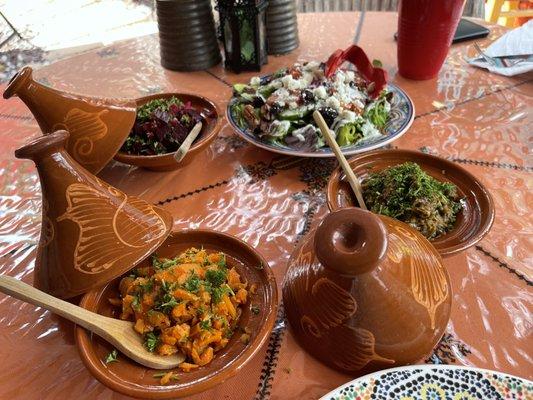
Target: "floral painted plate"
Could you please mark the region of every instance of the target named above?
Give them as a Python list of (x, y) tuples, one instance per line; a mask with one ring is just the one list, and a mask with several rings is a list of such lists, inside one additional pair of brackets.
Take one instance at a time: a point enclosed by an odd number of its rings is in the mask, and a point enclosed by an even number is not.
[(391, 399), (406, 400), (505, 400), (509, 399), (524, 400), (533, 398), (533, 382), (528, 380), (498, 372), (482, 369), (458, 366), (440, 365), (415, 365), (384, 370), (358, 378), (336, 389), (322, 397), (321, 400)]
[[(347, 156), (368, 151), (382, 147), (392, 142), (402, 136), (412, 124), (414, 117), (414, 105), (411, 99), (404, 91), (394, 84), (387, 84), (387, 90), (391, 91), (394, 95), (391, 105), (391, 109), (390, 118), (385, 128), (385, 134), (382, 136), (373, 140), (361, 141), (355, 145), (342, 147), (343, 154)], [(239, 135), (252, 144), (269, 151), (291, 156), (310, 157), (324, 158), (329, 157), (336, 157), (331, 149), (326, 146), (312, 152), (299, 150), (286, 146), (271, 143), (260, 138), (248, 129), (243, 129), (238, 126), (231, 109), (238, 99), (232, 98), (229, 103), (226, 111), (227, 119)]]

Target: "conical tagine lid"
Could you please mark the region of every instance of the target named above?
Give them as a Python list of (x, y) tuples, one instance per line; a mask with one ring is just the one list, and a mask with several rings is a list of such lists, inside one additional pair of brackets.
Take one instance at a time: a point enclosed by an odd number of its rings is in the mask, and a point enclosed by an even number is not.
[(25, 67), (12, 78), (2, 96), (6, 99), (17, 95), (28, 107), (37, 121), (44, 135), (60, 129), (69, 130), (70, 136), (65, 146), (70, 156), (90, 172), (96, 174), (109, 162), (118, 151), (128, 136), (134, 124), (136, 116), (136, 102), (131, 100), (96, 98), (63, 92), (43, 85), (33, 79), (31, 68)]
[(68, 298), (78, 295), (108, 282), (129, 270), (156, 250), (169, 235), (172, 227), (172, 218), (169, 213), (138, 198), (126, 194), (95, 177), (76, 162), (66, 151), (64, 147), (68, 139), (67, 131), (58, 131), (32, 141), (15, 152), (16, 157), (32, 159), (35, 163), (39, 174), (43, 196), (42, 226), (34, 276), (35, 286), (57, 297)]
[(438, 252), (423, 236), (402, 222), (355, 208), (345, 208), (327, 215), (316, 230), (310, 232), (292, 254), (283, 287), (283, 299), (288, 320), (297, 339), (306, 350), (329, 366), (351, 374), (365, 374), (373, 371), (417, 362), (430, 353), (442, 336), (449, 319), (451, 304), (451, 291), (449, 277)]

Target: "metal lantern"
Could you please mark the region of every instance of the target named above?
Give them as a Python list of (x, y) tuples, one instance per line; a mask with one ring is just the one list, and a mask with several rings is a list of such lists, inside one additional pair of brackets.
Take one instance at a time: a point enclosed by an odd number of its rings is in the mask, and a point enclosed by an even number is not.
[(268, 4), (268, 0), (217, 0), (217, 7), (220, 17), (220, 31), (221, 39), (224, 45), (225, 59), (225, 67), (237, 73), (244, 71), (259, 71), (262, 65), (267, 64), (267, 47), (266, 40), (265, 11)]

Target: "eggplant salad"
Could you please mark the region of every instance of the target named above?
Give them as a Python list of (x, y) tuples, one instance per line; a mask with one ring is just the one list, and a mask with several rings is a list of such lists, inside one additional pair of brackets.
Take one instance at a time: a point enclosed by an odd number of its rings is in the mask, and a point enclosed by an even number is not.
[(308, 62), (281, 69), (273, 75), (261, 78), (257, 77), (252, 78), (249, 84), (234, 84), (234, 99), (230, 111), (235, 122), (241, 129), (251, 131), (261, 139), (276, 145), (303, 151), (315, 151), (327, 145), (312, 117), (313, 111), (318, 110), (335, 135), (337, 143), (342, 147), (353, 145), (360, 142), (374, 141), (384, 135), (391, 108), (392, 92), (383, 90), (375, 100), (369, 94), (369, 83), (358, 72), (350, 70), (338, 70), (329, 78), (325, 77), (325, 63)]
[(434, 239), (447, 232), (453, 228), (457, 215), (462, 208), (461, 197), (456, 186), (448, 182), (440, 182), (421, 169), (419, 165), (413, 162), (406, 163), (385, 169), (381, 171), (372, 173), (362, 182), (363, 198), (369, 210), (375, 213), (392, 217), (408, 224), (419, 231), (428, 239)]

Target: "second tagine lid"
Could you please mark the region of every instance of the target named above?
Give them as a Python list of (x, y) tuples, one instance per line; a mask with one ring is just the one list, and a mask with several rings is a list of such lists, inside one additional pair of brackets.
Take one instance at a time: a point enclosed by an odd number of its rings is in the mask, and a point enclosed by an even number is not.
[(28, 107), (37, 121), (44, 135), (63, 129), (68, 131), (70, 135), (65, 145), (69, 155), (91, 173), (96, 174), (114, 157), (128, 136), (134, 124), (136, 117), (136, 103), (132, 100), (104, 98), (97, 98), (65, 92), (46, 86), (33, 79), (31, 67), (24, 67), (9, 82), (3, 94), (5, 99), (15, 96), (19, 97)]
[(56, 297), (70, 298), (101, 286), (128, 271), (158, 248), (170, 234), (173, 223), (172, 217), (168, 212), (141, 199), (124, 193), (94, 176), (71, 157), (64, 147), (70, 135), (65, 131), (58, 131), (38, 138), (15, 151), (16, 157), (34, 160), (38, 171), (42, 190), (42, 225), (34, 275), (34, 286)]
[(317, 228), (309, 233), (291, 255), (287, 272), (283, 285), (283, 299), (289, 323), (300, 344), (310, 353), (329, 366), (351, 374), (366, 374), (380, 369), (414, 363), (428, 355), (441, 338), (449, 320), (451, 305), (451, 290), (449, 276), (436, 249), (419, 233), (400, 221), (356, 208), (345, 208), (327, 215)]

